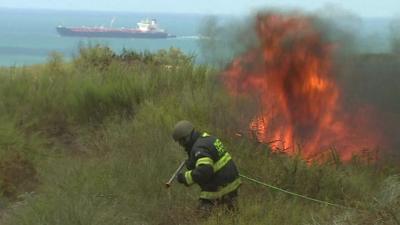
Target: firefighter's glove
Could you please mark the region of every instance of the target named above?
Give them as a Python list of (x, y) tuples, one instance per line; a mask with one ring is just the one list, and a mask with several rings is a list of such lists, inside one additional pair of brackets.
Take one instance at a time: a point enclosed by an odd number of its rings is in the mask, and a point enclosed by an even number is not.
[(177, 180), (178, 182), (186, 185), (186, 181), (185, 174), (183, 173), (179, 173), (177, 176)]

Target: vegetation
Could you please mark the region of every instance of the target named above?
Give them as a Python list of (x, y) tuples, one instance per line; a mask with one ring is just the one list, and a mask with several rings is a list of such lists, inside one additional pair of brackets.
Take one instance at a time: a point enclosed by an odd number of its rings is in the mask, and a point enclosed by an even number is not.
[[(95, 46), (81, 49), (80, 54), (71, 62), (65, 62), (60, 54), (53, 53), (46, 64), (27, 67), (0, 68), (0, 192), (0, 223), (7, 225), (72, 225), (179, 224), (313, 224), (400, 224), (400, 181), (398, 165), (387, 163), (366, 163), (360, 155), (347, 164), (341, 163), (336, 157), (328, 158), (322, 163), (308, 163), (299, 158), (270, 152), (268, 146), (244, 137), (238, 137), (235, 133), (247, 126), (249, 119), (247, 108), (243, 106), (248, 99), (234, 99), (226, 93), (218, 78), (218, 71), (199, 65), (194, 65), (192, 58), (175, 49), (163, 50), (156, 53), (137, 53), (126, 50), (120, 54), (116, 54), (106, 47)], [(178, 185), (166, 190), (163, 185), (185, 155), (169, 135), (174, 122), (184, 118), (189, 119), (201, 129), (217, 135), (222, 139), (234, 158), (243, 174), (294, 192), (345, 206), (353, 209), (338, 208), (311, 202), (244, 181), (240, 194), (240, 215), (227, 218), (220, 210), (207, 219), (198, 218), (195, 212), (198, 190)]]

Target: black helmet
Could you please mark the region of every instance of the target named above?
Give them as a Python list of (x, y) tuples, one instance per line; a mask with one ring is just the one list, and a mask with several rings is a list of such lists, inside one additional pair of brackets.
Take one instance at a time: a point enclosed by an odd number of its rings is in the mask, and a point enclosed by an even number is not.
[(194, 129), (193, 125), (188, 121), (184, 120), (182, 120), (175, 124), (173, 131), (172, 136), (175, 141), (177, 141), (181, 140), (181, 139), (186, 137), (191, 134), (191, 133)]

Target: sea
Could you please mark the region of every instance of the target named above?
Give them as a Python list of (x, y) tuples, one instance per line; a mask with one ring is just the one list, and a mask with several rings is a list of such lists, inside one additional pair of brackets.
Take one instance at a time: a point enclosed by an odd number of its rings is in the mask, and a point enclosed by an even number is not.
[[(117, 52), (122, 51), (123, 48), (132, 50), (143, 51), (155, 51), (172, 47), (179, 48), (186, 53), (191, 54), (195, 54), (198, 52), (199, 28), (206, 15), (192, 14), (145, 13), (129, 12), (105, 12), (83, 11), (38, 10), (19, 9), (0, 9), (0, 52), (0, 65), (6, 66), (21, 65), (28, 65), (46, 62), (48, 58), (49, 53), (56, 51), (61, 53), (68, 59), (78, 52), (79, 46), (86, 45), (102, 44), (110, 47)], [(137, 27), (136, 23), (145, 18), (153, 18), (157, 19), (159, 26), (167, 31), (168, 33), (175, 34), (178, 38), (158, 39), (136, 39), (102, 38), (61, 37), (56, 31), (57, 25), (72, 26), (110, 26), (113, 19), (112, 27)]]
[[(154, 52), (160, 49), (166, 49), (172, 47), (180, 48), (185, 53), (196, 55), (200, 55), (199, 42), (201, 38), (199, 32), (201, 27), (204, 22), (211, 15), (200, 14), (145, 13), (135, 12), (114, 12), (76, 11), (19, 9), (0, 8), (0, 66), (16, 66), (36, 64), (46, 62), (50, 53), (55, 51), (61, 53), (68, 59), (72, 58), (77, 53), (79, 46), (86, 45), (101, 44), (111, 47), (114, 51), (119, 52), (125, 49)], [(112, 27), (136, 27), (136, 23), (145, 18), (156, 18), (161, 28), (166, 29), (168, 33), (176, 35), (176, 38), (163, 39), (130, 39), (108, 38), (91, 38), (61, 37), (56, 31), (57, 25), (72, 26), (110, 26), (113, 19)], [(362, 45), (370, 51), (378, 52), (387, 51), (390, 45), (387, 40), (389, 19), (380, 18), (370, 18), (365, 21), (361, 34), (363, 40)], [(229, 16), (223, 15), (216, 16), (224, 20), (229, 20)]]

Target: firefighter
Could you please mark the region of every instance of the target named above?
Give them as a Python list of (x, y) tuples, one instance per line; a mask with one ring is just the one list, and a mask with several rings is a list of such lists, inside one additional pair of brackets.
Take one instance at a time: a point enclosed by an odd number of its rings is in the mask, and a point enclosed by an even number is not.
[(183, 184), (189, 186), (195, 183), (199, 185), (201, 189), (199, 200), (200, 203), (198, 208), (206, 215), (210, 213), (215, 206), (222, 206), (231, 211), (235, 211), (237, 202), (238, 189), (241, 183), (237, 167), (219, 139), (205, 132), (202, 133), (194, 129), (194, 127), (189, 121), (183, 120), (177, 123), (173, 130), (173, 139), (181, 145), (189, 156), (186, 162), (187, 171), (179, 173), (177, 177), (178, 182)]

